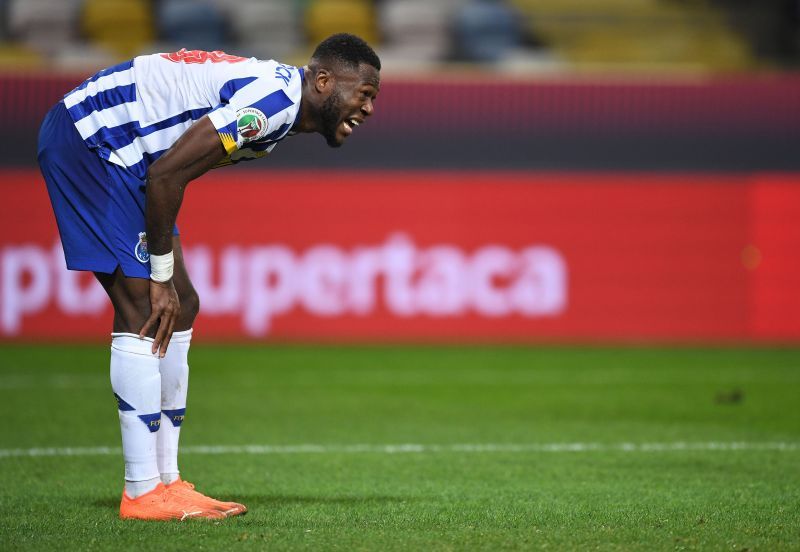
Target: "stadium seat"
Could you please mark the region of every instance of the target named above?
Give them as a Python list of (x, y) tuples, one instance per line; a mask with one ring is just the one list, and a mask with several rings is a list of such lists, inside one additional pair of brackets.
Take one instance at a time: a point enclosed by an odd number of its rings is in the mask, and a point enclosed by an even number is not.
[(177, 48), (185, 47), (189, 49), (216, 50), (224, 49), (227, 42), (227, 24), (223, 12), (213, 3), (209, 1), (185, 0), (162, 0), (158, 5), (158, 27), (159, 39)]
[(405, 65), (413, 67), (432, 62), (442, 61), (448, 55), (450, 46), (449, 37), (450, 23), (454, 14), (459, 7), (464, 4), (464, 0), (442, 0), (435, 2), (428, 0), (384, 0), (379, 6), (379, 21), (383, 42), (379, 52), (386, 65), (394, 67)]
[(53, 54), (68, 44), (75, 41), (77, 37), (76, 22), (78, 16), (79, 0), (10, 0), (7, 5), (7, 30), (10, 38), (24, 46), (46, 55)]
[(119, 57), (104, 48), (83, 42), (77, 42), (66, 45), (47, 60), (64, 71), (87, 74), (91, 74), (103, 68), (114, 64), (119, 61)]
[(616, 68), (649, 69), (657, 68), (739, 70), (752, 68), (755, 60), (743, 35), (732, 28), (723, 9), (715, 2), (672, 2), (661, 0), (596, 0), (590, 3), (583, 0), (510, 0), (523, 13), (528, 29), (547, 43), (559, 57), (574, 66), (597, 69), (612, 65)]
[(8, 12), (9, 8), (10, 0), (0, 0), (0, 42), (6, 42), (8, 39)]
[(314, 0), (309, 3), (305, 16), (305, 25), (308, 39), (312, 47), (332, 34), (342, 32), (356, 34), (374, 46), (378, 43), (375, 14), (372, 3), (367, 0)]
[(302, 32), (300, 25), (299, 12), (293, 0), (215, 0), (215, 4), (222, 10), (229, 22), (232, 39), (239, 45), (239, 54), (283, 61), (290, 61), (291, 56), (302, 46)]
[(0, 69), (7, 70), (37, 69), (46, 67), (45, 59), (37, 52), (27, 47), (14, 44), (0, 44)]
[(494, 62), (502, 60), (504, 56), (522, 44), (522, 35), (517, 14), (500, 0), (473, 0), (461, 8), (456, 15), (454, 21), (454, 40), (455, 54), (458, 59), (473, 62)]
[(147, 51), (154, 38), (155, 32), (151, 6), (147, 0), (85, 0), (81, 21), (81, 28), (90, 42), (107, 49), (121, 58), (128, 58)]

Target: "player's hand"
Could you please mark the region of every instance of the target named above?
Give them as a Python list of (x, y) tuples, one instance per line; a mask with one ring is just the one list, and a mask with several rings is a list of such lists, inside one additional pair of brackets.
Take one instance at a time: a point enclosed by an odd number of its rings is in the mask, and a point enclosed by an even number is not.
[(164, 358), (180, 312), (180, 305), (178, 295), (171, 279), (163, 283), (150, 280), (150, 292), (151, 314), (139, 332), (139, 337), (144, 338), (157, 323), (157, 329), (152, 348), (152, 354), (159, 353), (159, 358)]

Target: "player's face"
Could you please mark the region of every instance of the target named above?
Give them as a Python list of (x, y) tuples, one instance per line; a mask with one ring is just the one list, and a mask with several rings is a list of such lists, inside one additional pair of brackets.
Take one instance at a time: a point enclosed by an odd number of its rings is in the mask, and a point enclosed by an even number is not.
[(366, 64), (361, 64), (357, 70), (351, 69), (341, 70), (335, 76), (335, 85), (329, 96), (324, 102), (320, 111), (322, 126), (322, 134), (330, 147), (340, 147), (359, 125), (374, 113), (374, 102), (379, 91), (379, 74), (375, 68)]

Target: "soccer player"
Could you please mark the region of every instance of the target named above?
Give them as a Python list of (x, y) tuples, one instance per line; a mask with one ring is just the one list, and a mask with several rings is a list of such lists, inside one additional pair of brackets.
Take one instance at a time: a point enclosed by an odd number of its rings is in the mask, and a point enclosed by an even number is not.
[(38, 159), (55, 213), (68, 269), (92, 271), (108, 294), (114, 309), (110, 370), (112, 388), (118, 407), (126, 475), (119, 516), (124, 519), (162, 520), (194, 517), (218, 519), (247, 512), (244, 505), (212, 499), (194, 490), (194, 486), (180, 478), (177, 459), (179, 435), (185, 413), (188, 377), (187, 357), (199, 300), (184, 264), (176, 222), (186, 185), (212, 168), (267, 155), (283, 138), (299, 132), (319, 132), (331, 147), (338, 147), (373, 111), (380, 84), (380, 60), (367, 43), (352, 34), (336, 34), (319, 43), (306, 67), (230, 55), (223, 52), (187, 51), (142, 56), (101, 71), (64, 96), (46, 116), (39, 134)]

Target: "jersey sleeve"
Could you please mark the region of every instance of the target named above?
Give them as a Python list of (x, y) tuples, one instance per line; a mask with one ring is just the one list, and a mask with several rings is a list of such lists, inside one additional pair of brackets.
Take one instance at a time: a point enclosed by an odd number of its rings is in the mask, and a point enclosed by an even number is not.
[(260, 148), (258, 143), (276, 139), (282, 136), (293, 122), (292, 108), (295, 104), (284, 89), (285, 81), (267, 75), (238, 78), (227, 81), (220, 90), (220, 104), (211, 110), (208, 115), (215, 127), (226, 152), (230, 155), (246, 146), (250, 149), (257, 151), (267, 148)]

